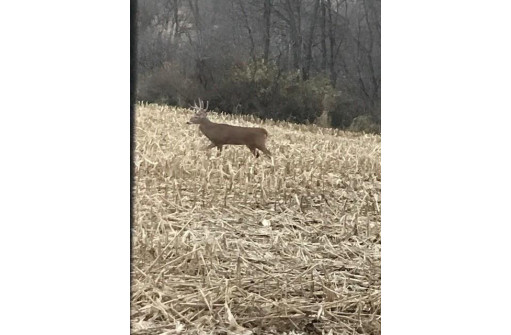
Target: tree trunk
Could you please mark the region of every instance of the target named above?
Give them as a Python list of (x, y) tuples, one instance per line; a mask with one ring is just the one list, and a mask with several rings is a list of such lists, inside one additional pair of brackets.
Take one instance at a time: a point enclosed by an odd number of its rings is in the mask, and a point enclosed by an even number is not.
[(245, 27), (247, 31), (249, 37), (250, 45), (250, 53), (252, 60), (254, 63), (255, 66), (256, 64), (256, 58), (255, 47), (255, 42), (253, 37), (252, 30), (250, 26), (247, 13), (243, 4), (243, 0), (238, 0), (239, 5), (244, 19)]
[(264, 20), (264, 38), (263, 43), (264, 47), (263, 56), (264, 62), (267, 63), (269, 59), (270, 41), (271, 16), (271, 7), (272, 5), (271, 0), (264, 0), (264, 14), (263, 12)]
[(286, 0), (287, 9), (289, 16), (289, 23), (291, 41), (292, 63), (292, 67), (297, 70), (301, 69), (302, 53), (302, 46), (301, 23), (301, 5), (300, 1), (296, 1)]
[(173, 3), (173, 22), (171, 40), (172, 44), (176, 43), (176, 40), (178, 36), (179, 32), (179, 18), (178, 14), (179, 10), (179, 5), (178, 1), (180, 0), (174, 0)]
[(326, 6), (324, 0), (321, 0), (321, 23), (320, 21), (321, 29), (321, 49), (322, 53), (321, 64), (321, 70), (325, 73), (326, 73), (327, 67), (327, 61), (326, 32)]
[(314, 6), (312, 15), (313, 15), (310, 29), (308, 38), (306, 42), (306, 49), (305, 62), (304, 67), (302, 73), (302, 80), (308, 80), (311, 66), (312, 62), (312, 46), (314, 37), (314, 33), (317, 20), (317, 17), (320, 0), (316, 0)]
[(329, 29), (329, 37), (330, 51), (329, 64), (330, 78), (332, 86), (335, 87), (337, 78), (337, 74), (335, 70), (335, 29), (332, 17), (331, 0), (327, 0), (327, 14)]

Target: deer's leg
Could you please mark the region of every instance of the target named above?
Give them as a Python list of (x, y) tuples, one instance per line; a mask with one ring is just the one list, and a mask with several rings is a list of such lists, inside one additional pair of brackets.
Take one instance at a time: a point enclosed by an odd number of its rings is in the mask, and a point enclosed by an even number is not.
[(252, 153), (256, 158), (260, 156), (259, 155), (257, 152), (255, 147), (251, 146), (248, 146), (247, 144), (247, 146), (250, 150)]
[(271, 157), (271, 152), (263, 145), (256, 147), (269, 157)]
[(217, 156), (221, 156), (220, 155), (223, 149), (223, 146), (221, 145), (217, 145), (217, 147), (218, 151)]
[(216, 146), (214, 143), (212, 143), (210, 144), (203, 149), (205, 150), (207, 150), (211, 149)]

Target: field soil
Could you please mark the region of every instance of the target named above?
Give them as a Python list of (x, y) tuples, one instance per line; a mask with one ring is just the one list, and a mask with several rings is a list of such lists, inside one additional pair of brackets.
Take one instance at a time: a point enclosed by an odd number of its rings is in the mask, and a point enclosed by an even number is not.
[(132, 261), (131, 334), (380, 334), (381, 296), (381, 210), (381, 136), (351, 133), (317, 126), (258, 120), (252, 117), (210, 114), (211, 121), (247, 126), (263, 126), (269, 133), (267, 146), (274, 156), (255, 158), (245, 146), (225, 146), (220, 156), (216, 149), (203, 150), (209, 143), (195, 125), (185, 124), (193, 114), (190, 110), (153, 105), (139, 104), (136, 111), (135, 187)]

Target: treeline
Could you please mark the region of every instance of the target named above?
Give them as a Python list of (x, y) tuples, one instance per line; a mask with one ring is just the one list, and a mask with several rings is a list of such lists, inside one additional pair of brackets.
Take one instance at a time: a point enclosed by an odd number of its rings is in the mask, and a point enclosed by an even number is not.
[(230, 113), (254, 114), (258, 117), (292, 121), (302, 123), (315, 122), (334, 127), (379, 132), (381, 83), (380, 66), (380, 0), (138, 0), (137, 98), (140, 100), (186, 106), (199, 97), (209, 101), (210, 108)]

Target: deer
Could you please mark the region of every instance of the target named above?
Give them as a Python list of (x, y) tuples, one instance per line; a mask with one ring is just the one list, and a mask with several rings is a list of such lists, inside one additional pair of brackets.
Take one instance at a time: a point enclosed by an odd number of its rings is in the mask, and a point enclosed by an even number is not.
[(204, 149), (207, 150), (217, 147), (218, 151), (218, 155), (220, 155), (224, 145), (243, 145), (247, 146), (253, 155), (258, 159), (259, 155), (256, 149), (260, 150), (269, 157), (271, 157), (271, 153), (266, 147), (266, 140), (268, 136), (268, 132), (264, 128), (254, 127), (245, 127), (229, 125), (230, 124), (217, 123), (210, 121), (207, 116), (209, 104), (209, 101), (204, 109), (204, 102), (200, 98), (198, 107), (194, 100), (194, 106), (190, 106), (196, 112), (186, 124), (199, 124), (199, 130), (212, 142)]

